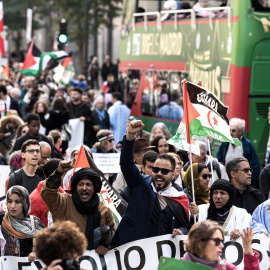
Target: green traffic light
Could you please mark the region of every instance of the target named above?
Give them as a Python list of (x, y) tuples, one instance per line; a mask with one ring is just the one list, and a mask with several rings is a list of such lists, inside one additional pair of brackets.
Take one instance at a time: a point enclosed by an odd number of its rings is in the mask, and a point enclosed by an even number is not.
[(67, 35), (64, 34), (60, 34), (58, 38), (59, 42), (62, 43), (66, 43), (67, 41)]

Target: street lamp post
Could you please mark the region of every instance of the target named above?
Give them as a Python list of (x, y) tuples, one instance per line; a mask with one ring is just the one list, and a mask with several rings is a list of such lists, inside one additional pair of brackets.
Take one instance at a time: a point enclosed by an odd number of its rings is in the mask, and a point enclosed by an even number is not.
[(88, 42), (89, 28), (88, 24), (89, 12), (89, 6), (90, 0), (85, 0), (85, 51), (84, 55), (85, 59), (84, 66), (84, 72), (87, 79), (88, 60)]

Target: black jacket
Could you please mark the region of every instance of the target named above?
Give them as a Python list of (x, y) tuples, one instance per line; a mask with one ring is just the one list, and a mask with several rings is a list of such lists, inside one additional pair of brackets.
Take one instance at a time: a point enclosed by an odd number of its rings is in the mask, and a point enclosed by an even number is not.
[(49, 114), (49, 118), (47, 119), (45, 119), (45, 115), (42, 113), (39, 114), (41, 120), (41, 124), (46, 128), (46, 135), (52, 130), (57, 129), (61, 131), (62, 127), (63, 124), (68, 123), (69, 119), (69, 112), (66, 110), (62, 111), (50, 111)]
[(267, 164), (262, 170), (259, 177), (260, 190), (264, 195), (267, 200), (269, 196), (270, 186), (270, 164)]
[(260, 190), (252, 188), (253, 187), (247, 186), (241, 195), (239, 189), (235, 188), (236, 194), (235, 199), (234, 197), (233, 205), (237, 207), (246, 209), (248, 213), (252, 214), (258, 205), (265, 201), (265, 198), (263, 194)]
[(36, 137), (32, 138), (30, 136), (28, 131), (26, 134), (20, 137), (16, 140), (13, 148), (11, 152), (18, 151), (16, 150), (21, 150), (21, 147), (24, 142), (30, 139), (34, 139), (38, 141), (39, 142), (43, 141), (48, 142), (52, 149), (52, 144), (49, 138), (44, 135), (39, 133)]

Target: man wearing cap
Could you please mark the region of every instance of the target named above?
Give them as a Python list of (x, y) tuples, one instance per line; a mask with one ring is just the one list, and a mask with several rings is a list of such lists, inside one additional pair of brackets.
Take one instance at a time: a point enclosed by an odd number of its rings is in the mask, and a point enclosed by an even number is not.
[(128, 206), (124, 214), (113, 239), (111, 245), (119, 246), (128, 242), (161, 235), (170, 234), (174, 237), (178, 234), (187, 234), (189, 227), (189, 204), (187, 196), (182, 192), (177, 191), (172, 185), (171, 182), (175, 175), (175, 161), (172, 156), (165, 154), (159, 154), (152, 169), (152, 176), (142, 175), (134, 163), (133, 154), (132, 155), (135, 141), (135, 134), (144, 128), (144, 124), (139, 120), (134, 120), (128, 125), (126, 135), (123, 139), (123, 147), (121, 152), (120, 161), (121, 169), (130, 190), (130, 198)]
[[(151, 149), (155, 148), (154, 146), (150, 146), (150, 145), (145, 139), (141, 138), (136, 140), (135, 139), (133, 154), (134, 152), (134, 159), (135, 163), (140, 171), (141, 171), (142, 159), (145, 153)], [(126, 182), (125, 180), (122, 172), (119, 172), (116, 179), (113, 183), (113, 187), (114, 187), (116, 191), (120, 193), (121, 190), (126, 186)]]
[(190, 209), (191, 217), (195, 215), (198, 216), (198, 221), (203, 221), (209, 219), (217, 222), (224, 228), (225, 236), (228, 235), (233, 241), (240, 237), (242, 229), (249, 227), (249, 223), (251, 219), (251, 215), (247, 213), (246, 209), (239, 208), (233, 205), (233, 201), (235, 196), (234, 186), (227, 180), (220, 179), (215, 181), (211, 187), (210, 192), (210, 202), (207, 204), (203, 204), (198, 206), (194, 203), (191, 203)]
[(70, 119), (79, 118), (81, 122), (82, 121), (83, 121), (85, 125), (84, 130), (84, 144), (88, 145), (89, 147), (88, 139), (90, 131), (90, 126), (92, 123), (92, 119), (90, 107), (85, 102), (81, 100), (83, 91), (79, 88), (75, 87), (71, 89), (70, 94), (71, 100), (72, 101), (67, 104), (69, 110), (70, 118)]
[[(70, 194), (61, 193), (57, 190), (61, 184), (61, 177), (63, 173), (71, 169), (71, 161), (61, 161), (58, 166), (57, 170), (46, 179), (40, 194), (46, 204), (52, 215), (53, 221), (62, 221), (69, 220), (75, 222), (81, 231), (85, 234), (88, 241), (88, 250), (95, 249), (98, 254), (103, 255), (109, 250), (104, 246), (110, 243), (104, 241), (110, 239), (116, 228), (112, 212), (109, 208), (99, 201), (98, 193), (100, 192), (102, 184), (99, 176), (90, 168), (81, 168), (74, 174), (71, 180), (71, 187)], [(103, 239), (107, 237), (109, 239)]]

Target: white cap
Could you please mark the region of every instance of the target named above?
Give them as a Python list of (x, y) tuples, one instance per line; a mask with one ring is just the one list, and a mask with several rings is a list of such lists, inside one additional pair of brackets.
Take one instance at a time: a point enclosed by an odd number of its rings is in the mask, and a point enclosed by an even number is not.
[(177, 2), (174, 0), (169, 0), (165, 2), (163, 8), (167, 10), (167, 9), (176, 10), (177, 8)]

